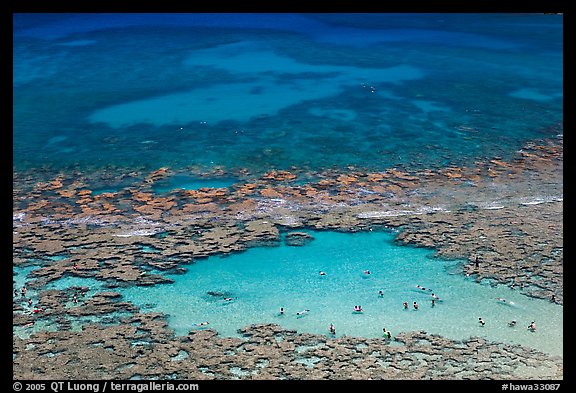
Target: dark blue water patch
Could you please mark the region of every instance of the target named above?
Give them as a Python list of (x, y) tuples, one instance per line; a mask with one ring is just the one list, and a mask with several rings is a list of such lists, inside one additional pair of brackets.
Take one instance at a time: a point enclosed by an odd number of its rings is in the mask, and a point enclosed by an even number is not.
[[(329, 14), (311, 14), (310, 18), (336, 28), (344, 27), (371, 30), (387, 30), (396, 31), (404, 29), (410, 29), (414, 31), (431, 31), (444, 33), (458, 31), (464, 32), (486, 38), (474, 44), (490, 44), (489, 38), (504, 37), (508, 40), (524, 45), (533, 45), (539, 43), (549, 46), (549, 38), (558, 39), (558, 32), (563, 26), (563, 15), (545, 15), (534, 13), (513, 14), (443, 13), (427, 13), (423, 18), (411, 13), (379, 14), (373, 13), (369, 14), (363, 13), (353, 14), (331, 13)], [(421, 37), (431, 42), (438, 39), (442, 35), (433, 35), (429, 37)], [(531, 30), (538, 34), (526, 35), (527, 30)], [(486, 24), (486, 20), (490, 20), (490, 25)]]
[(238, 179), (230, 177), (206, 178), (184, 174), (177, 174), (156, 182), (152, 187), (152, 191), (159, 194), (164, 194), (180, 190), (197, 190), (201, 188), (228, 188), (238, 182)]
[(102, 30), (141, 26), (163, 26), (194, 27), (228, 28), (278, 30), (309, 33), (328, 27), (322, 23), (312, 20), (304, 15), (292, 14), (260, 14), (243, 13), (239, 14), (229, 13), (207, 14), (199, 13), (177, 14), (165, 14), (142, 13), (138, 14), (56, 14), (40, 16), (25, 14), (16, 14), (14, 18), (17, 35), (47, 39), (56, 39), (80, 33)]

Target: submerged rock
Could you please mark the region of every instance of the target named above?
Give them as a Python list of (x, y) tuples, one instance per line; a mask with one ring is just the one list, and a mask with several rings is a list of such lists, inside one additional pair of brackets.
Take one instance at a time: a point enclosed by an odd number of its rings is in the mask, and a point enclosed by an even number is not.
[(313, 236), (307, 233), (303, 232), (291, 232), (286, 235), (285, 240), (285, 244), (289, 246), (303, 246), (314, 240)]

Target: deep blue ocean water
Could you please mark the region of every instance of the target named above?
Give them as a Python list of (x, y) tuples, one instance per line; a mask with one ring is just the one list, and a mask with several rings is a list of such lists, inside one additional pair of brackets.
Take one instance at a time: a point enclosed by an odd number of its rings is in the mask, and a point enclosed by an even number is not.
[(562, 15), (536, 14), (18, 14), (14, 15), (14, 169), (42, 166), (59, 170), (76, 165), (79, 169), (112, 166), (155, 168), (219, 167), (227, 171), (301, 168), (313, 170), (353, 166), (374, 169), (403, 166), (413, 168), (463, 165), (485, 157), (509, 157), (530, 139), (554, 136), (554, 126), (562, 121), (563, 73)]

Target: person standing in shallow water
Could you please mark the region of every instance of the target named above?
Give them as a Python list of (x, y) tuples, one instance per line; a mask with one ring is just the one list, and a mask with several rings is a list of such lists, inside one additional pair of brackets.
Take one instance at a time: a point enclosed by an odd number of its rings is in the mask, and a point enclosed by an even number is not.
[(383, 330), (383, 334), (385, 338), (390, 339), (391, 339), (391, 332), (384, 327)]

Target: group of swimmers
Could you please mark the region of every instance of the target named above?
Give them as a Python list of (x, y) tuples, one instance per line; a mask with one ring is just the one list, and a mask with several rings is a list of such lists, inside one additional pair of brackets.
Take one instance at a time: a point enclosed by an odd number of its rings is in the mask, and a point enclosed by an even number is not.
[[(416, 288), (423, 291), (431, 292), (431, 304), (433, 308), (438, 300), (439, 302), (440, 300), (440, 299), (434, 292), (431, 288), (427, 288), (419, 285), (417, 283)], [(417, 305), (413, 308), (417, 309)], [(406, 304), (405, 306), (405, 310), (407, 308)]]
[[(308, 309), (304, 309), (304, 310), (296, 312), (296, 315), (299, 316), (307, 314), (307, 313), (311, 311)], [(285, 311), (283, 307), (281, 307), (279, 313), (279, 315), (284, 315), (285, 313)]]
[[(384, 327), (383, 330), (383, 337), (389, 340), (393, 337), (392, 336), (391, 332)], [(335, 335), (336, 333), (335, 327), (333, 323), (331, 323), (329, 327), (329, 330), (330, 334)]]
[[(24, 285), (20, 290), (16, 289), (15, 288), (13, 292), (15, 297), (19, 296), (23, 299), (21, 300), (26, 300), (28, 307), (32, 309), (32, 313), (34, 314), (38, 314), (39, 313), (44, 312), (44, 309), (40, 308), (34, 306), (32, 298), (28, 298), (26, 297), (27, 293), (27, 289)], [(35, 324), (35, 320), (30, 322), (22, 326), (22, 328), (27, 328), (31, 327)]]
[[(414, 310), (418, 310), (419, 308), (419, 306), (417, 302), (415, 301), (414, 300), (413, 305)], [(403, 302), (403, 306), (405, 310), (408, 309), (409, 305), (408, 307), (408, 302)]]
[[(528, 325), (527, 329), (533, 332), (537, 331), (536, 330), (536, 325), (535, 321), (533, 321)], [(511, 328), (512, 327), (516, 326), (517, 322), (516, 320), (513, 320), (508, 323), (508, 324)]]
[(18, 289), (14, 289), (14, 296), (22, 295), (21, 296), (22, 298), (26, 298), (27, 289), (24, 285), (19, 292)]
[[(536, 325), (535, 321), (533, 321), (528, 325), (527, 329), (533, 332), (537, 331), (536, 330)], [(515, 320), (511, 320), (508, 324), (509, 327), (514, 327), (517, 325), (517, 321)], [(483, 317), (479, 317), (479, 323), (481, 326), (485, 326), (485, 321), (481, 318)]]
[[(363, 272), (364, 276), (370, 275), (371, 274), (370, 270), (364, 270)], [(326, 275), (326, 272), (322, 271), (319, 271), (319, 275), (324, 276)]]
[[(388, 340), (392, 338), (392, 336), (391, 332), (384, 327), (383, 330), (383, 334), (384, 338), (388, 339)], [(331, 335), (335, 335), (336, 334), (336, 330), (334, 325), (332, 322), (329, 327), (329, 331)]]
[[(420, 290), (430, 292), (432, 306), (435, 307), (435, 302), (440, 300), (433, 290), (416, 284), (416, 288)], [(353, 309), (354, 313), (360, 313), (364, 311), (361, 305), (355, 305)], [(513, 305), (514, 303), (503, 298), (499, 297), (497, 299), (500, 303)], [(296, 316), (302, 316), (307, 314), (311, 311), (308, 309), (304, 309), (304, 310), (296, 312)], [(533, 332), (536, 331), (536, 326), (535, 321), (532, 321), (527, 329)], [(329, 327), (329, 332), (333, 335), (335, 335), (335, 327), (332, 322)], [(384, 337), (391, 338), (391, 333), (384, 328), (383, 329)], [(412, 305), (414, 310), (419, 310), (419, 305), (415, 300)], [(481, 316), (478, 321), (481, 326), (485, 326), (486, 323)], [(512, 320), (507, 324), (513, 328), (516, 324), (516, 320)], [(193, 326), (203, 326), (208, 325), (208, 322), (202, 322), (198, 324), (193, 324)], [(403, 307), (406, 311), (409, 307), (408, 302), (404, 301), (403, 303)], [(282, 306), (280, 309), (279, 315), (284, 315), (285, 311)], [(381, 289), (378, 293), (379, 297), (384, 297), (384, 293)], [(368, 270), (364, 270), (362, 274), (368, 275), (372, 273)], [(223, 300), (230, 301), (234, 299), (230, 297), (224, 297)], [(324, 276), (327, 274), (323, 271), (319, 271), (320, 276)], [(26, 289), (24, 287), (22, 291), (22, 296), (25, 296)]]

